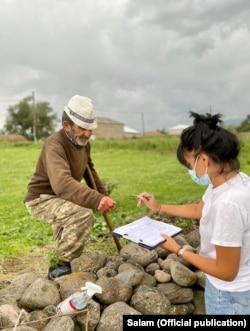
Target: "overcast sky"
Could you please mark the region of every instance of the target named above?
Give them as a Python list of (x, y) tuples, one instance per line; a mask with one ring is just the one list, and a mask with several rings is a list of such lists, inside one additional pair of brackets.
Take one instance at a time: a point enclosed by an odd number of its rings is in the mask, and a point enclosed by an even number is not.
[(49, 102), (60, 118), (64, 106), (74, 94), (86, 95), (92, 99), (97, 116), (111, 118), (139, 131), (148, 131), (165, 129), (182, 124), (191, 124), (188, 111), (222, 113), (224, 122), (238, 118), (245, 119), (250, 112), (250, 0), (0, 0), (0, 129), (5, 123), (8, 105), (14, 105), (34, 92), (36, 102), (43, 101)]

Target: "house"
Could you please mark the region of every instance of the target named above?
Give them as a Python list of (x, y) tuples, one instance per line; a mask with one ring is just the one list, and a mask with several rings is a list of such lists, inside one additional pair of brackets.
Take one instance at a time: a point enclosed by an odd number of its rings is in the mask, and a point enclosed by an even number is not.
[(167, 132), (168, 135), (181, 135), (182, 131), (189, 126), (185, 125), (178, 125), (176, 126), (175, 126), (171, 128), (168, 129)]
[(139, 136), (142, 134), (141, 133), (133, 129), (124, 126), (124, 123), (104, 117), (97, 117), (97, 127), (93, 132), (92, 139), (96, 139), (100, 138), (107, 139), (119, 139), (129, 137)]
[(137, 137), (142, 136), (141, 132), (138, 131), (133, 129), (126, 126), (124, 126), (124, 137), (129, 138), (133, 137)]

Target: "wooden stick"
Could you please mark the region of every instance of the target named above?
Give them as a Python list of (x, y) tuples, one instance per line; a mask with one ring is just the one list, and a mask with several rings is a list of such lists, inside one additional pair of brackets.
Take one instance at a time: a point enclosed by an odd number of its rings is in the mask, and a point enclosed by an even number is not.
[[(88, 163), (87, 165), (87, 169), (88, 175), (92, 186), (96, 191), (97, 189), (97, 187), (92, 173), (90, 169)], [(102, 213), (102, 214), (107, 224), (110, 231), (113, 231), (114, 229), (114, 228), (106, 212)], [(118, 252), (120, 252), (121, 248), (122, 248), (120, 243), (117, 237), (113, 236), (112, 236), (116, 245)]]

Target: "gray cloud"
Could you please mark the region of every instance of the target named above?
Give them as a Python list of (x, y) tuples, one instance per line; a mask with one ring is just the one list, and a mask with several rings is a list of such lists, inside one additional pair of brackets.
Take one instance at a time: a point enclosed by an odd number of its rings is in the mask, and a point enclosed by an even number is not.
[(116, 0), (71, 0), (1, 0), (0, 23), (1, 58), (0, 65), (1, 82), (0, 87), (0, 126), (4, 123), (8, 106), (15, 104), (34, 91), (37, 101), (48, 101), (60, 117), (63, 107), (74, 94), (86, 95), (92, 99), (98, 116), (108, 117), (122, 122), (127, 126), (142, 131), (142, 117), (146, 131), (166, 128), (176, 125), (190, 123), (188, 111), (206, 112), (210, 110), (224, 114), (224, 121), (236, 118), (244, 118), (250, 113), (248, 91), (250, 80), (250, 67), (249, 63), (250, 47), (249, 29), (250, 15), (250, 4), (244, 0), (154, 0)]

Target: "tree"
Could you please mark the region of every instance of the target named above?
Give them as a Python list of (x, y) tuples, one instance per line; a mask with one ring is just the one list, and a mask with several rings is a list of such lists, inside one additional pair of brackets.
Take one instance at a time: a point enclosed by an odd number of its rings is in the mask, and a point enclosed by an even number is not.
[(245, 120), (244, 119), (238, 127), (237, 126), (237, 131), (240, 132), (249, 132), (250, 130), (250, 115), (248, 115)]
[(3, 128), (2, 132), (6, 134), (18, 134), (24, 136), (28, 140), (39, 140), (45, 138), (55, 131), (55, 121), (58, 119), (56, 114), (53, 111), (48, 102), (38, 102), (35, 106), (33, 96), (27, 97), (22, 100), (17, 104), (13, 106), (9, 106), (7, 111), (8, 113), (5, 124)]

